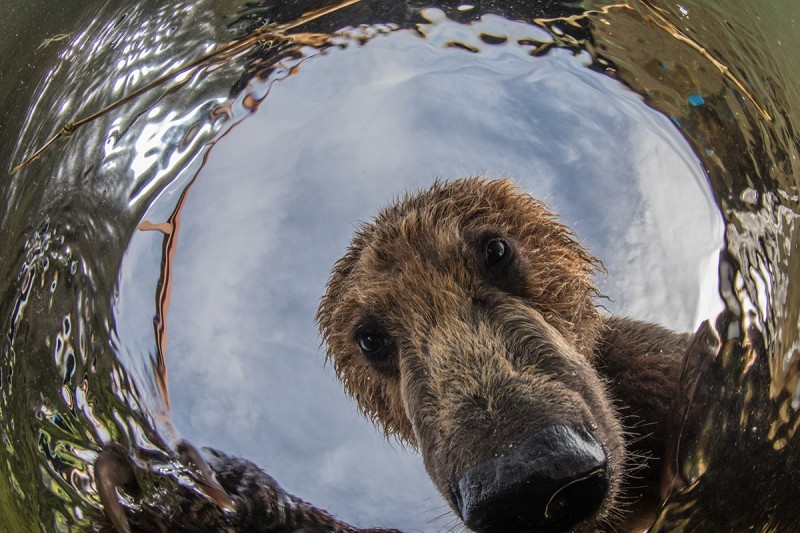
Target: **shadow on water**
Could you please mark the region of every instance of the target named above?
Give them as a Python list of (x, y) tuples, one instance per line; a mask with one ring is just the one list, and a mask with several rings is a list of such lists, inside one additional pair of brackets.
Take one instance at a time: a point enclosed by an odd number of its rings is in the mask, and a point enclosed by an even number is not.
[(79, 13), (8, 9), (2, 50), (18, 50), (0, 67), (3, 108), (0, 255), (2, 354), (0, 358), (0, 512), (9, 531), (92, 529), (105, 527), (92, 466), (104, 444), (119, 442), (142, 472), (139, 494), (123, 496), (129, 511), (164, 510), (172, 502), (199, 499), (198, 476), (175, 452), (180, 438), (247, 456), (277, 478), (287, 489), (357, 525), (440, 531), (458, 523), (429, 481), (414, 451), (387, 441), (359, 416), (324, 363), (312, 317), (332, 264), (345, 248), (355, 224), (407, 189), (424, 187), (437, 177), (509, 176), (550, 205), (606, 265), (607, 310), (691, 331), (710, 319), (722, 343), (718, 351), (709, 329), (700, 328), (673, 410), (670, 479), (655, 530), (793, 529), (799, 512), (793, 502), (800, 452), (794, 435), (800, 420), (798, 325), (797, 182), (798, 58), (793, 6), (649, 0), (585, 3), (584, 8), (548, 1), (482, 5), (355, 2), (337, 11), (312, 13), (322, 2), (203, 2), (96, 3)]

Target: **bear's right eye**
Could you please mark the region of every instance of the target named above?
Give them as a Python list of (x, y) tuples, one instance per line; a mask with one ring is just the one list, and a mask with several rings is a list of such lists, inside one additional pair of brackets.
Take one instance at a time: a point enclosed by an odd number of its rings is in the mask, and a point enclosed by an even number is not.
[(372, 333), (363, 333), (358, 336), (358, 344), (363, 354), (373, 354), (385, 347), (387, 343), (385, 337), (381, 335)]
[(385, 366), (391, 358), (394, 347), (390, 337), (384, 332), (379, 329), (361, 325), (356, 331), (355, 339), (362, 354), (371, 364), (378, 366)]

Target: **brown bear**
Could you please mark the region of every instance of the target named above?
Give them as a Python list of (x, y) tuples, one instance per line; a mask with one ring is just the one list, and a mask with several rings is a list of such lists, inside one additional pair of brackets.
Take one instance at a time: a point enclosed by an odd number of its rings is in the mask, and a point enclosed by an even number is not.
[[(435, 183), (431, 188), (395, 203), (359, 229), (346, 255), (336, 263), (316, 316), (338, 375), (361, 409), (390, 435), (396, 435), (419, 448), (432, 481), (469, 528), (479, 532), (570, 531), (630, 531), (648, 526), (658, 508), (661, 462), (668, 438), (667, 418), (689, 338), (648, 323), (602, 315), (597, 311), (594, 275), (601, 265), (542, 204), (506, 180), (467, 179)], [(340, 521), (322, 510), (286, 493), (269, 475), (249, 461), (208, 448), (202, 453), (188, 442), (178, 443), (175, 460), (194, 483), (161, 493), (154, 503), (141, 488), (149, 462), (131, 459), (131, 451), (114, 443), (102, 450), (94, 466), (97, 490), (108, 519), (96, 529), (114, 528), (117, 532), (179, 530), (367, 532)], [(119, 493), (139, 501), (136, 506), (123, 505)]]
[(660, 460), (664, 455), (669, 410), (690, 336), (673, 333), (657, 325), (600, 314), (594, 276), (600, 265), (544, 205), (506, 180), (468, 179), (436, 183), (429, 189), (402, 199), (359, 228), (346, 254), (336, 263), (316, 317), (339, 378), (362, 410), (389, 435), (398, 436), (419, 449), (432, 481), (469, 528), (481, 532), (632, 530), (647, 525), (657, 509)]

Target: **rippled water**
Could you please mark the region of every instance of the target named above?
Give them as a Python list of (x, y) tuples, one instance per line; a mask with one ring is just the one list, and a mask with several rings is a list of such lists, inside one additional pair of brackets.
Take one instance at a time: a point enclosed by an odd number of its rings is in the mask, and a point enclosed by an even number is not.
[[(0, 83), (11, 121), (2, 132), (2, 328), (0, 412), (1, 451), (0, 511), (10, 531), (87, 529), (103, 519), (91, 468), (102, 445), (119, 441), (148, 473), (138, 505), (155, 506), (172, 490), (194, 491), (192, 476), (176, 458), (174, 447), (179, 437), (247, 457), (262, 466), (288, 490), (355, 524), (439, 532), (455, 523), (413, 451), (383, 439), (346, 398), (325, 362), (312, 317), (333, 261), (342, 253), (356, 224), (406, 190), (428, 185), (435, 179), (477, 174), (509, 176), (550, 205), (604, 263), (609, 273), (603, 284), (609, 310), (692, 332), (706, 319), (714, 321), (723, 349), (691, 352), (674, 418), (674, 488), (654, 530), (744, 528), (766, 524), (785, 530), (798, 519), (791, 495), (797, 477), (798, 341), (797, 234), (797, 115), (794, 8), (641, 1), (574, 8), (546, 2), (472, 7), (451, 3), (383, 6), (366, 0), (307, 21), (302, 14), (324, 3), (141, 2), (122, 7), (103, 3), (32, 31), (26, 53), (42, 65), (32, 75), (10, 59)], [(685, 426), (683, 414), (700, 406), (705, 416)], [(18, 76), (23, 89), (10, 87), (6, 72)]]

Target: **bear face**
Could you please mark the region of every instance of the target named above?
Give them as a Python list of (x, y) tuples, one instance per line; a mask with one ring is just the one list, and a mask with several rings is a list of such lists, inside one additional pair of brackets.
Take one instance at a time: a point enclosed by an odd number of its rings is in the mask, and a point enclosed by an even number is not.
[(596, 348), (603, 323), (595, 305), (596, 290), (592, 278), (599, 264), (541, 203), (515, 187), (509, 180), (467, 179), (436, 183), (429, 189), (396, 202), (358, 230), (346, 255), (336, 263), (316, 318), (339, 377), (362, 411), (391, 435), (397, 435), (418, 448), (432, 481), (469, 527), (479, 531), (526, 531), (595, 530), (614, 514), (627, 456), (623, 432), (606, 379), (596, 370)]

